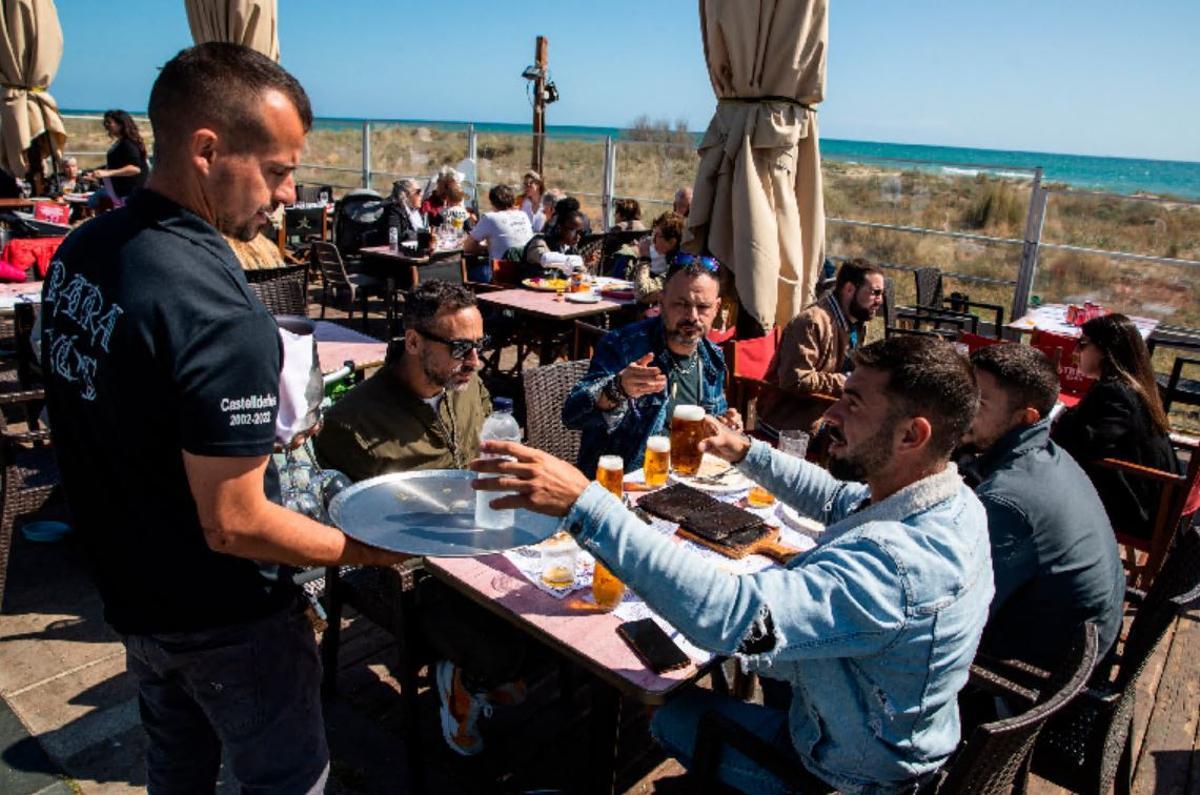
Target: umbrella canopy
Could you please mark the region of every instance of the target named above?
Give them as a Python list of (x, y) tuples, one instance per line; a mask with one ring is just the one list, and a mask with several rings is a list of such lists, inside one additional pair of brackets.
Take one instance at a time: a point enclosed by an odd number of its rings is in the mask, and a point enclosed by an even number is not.
[(706, 248), (731, 268), (740, 304), (764, 328), (788, 322), (811, 299), (824, 252), (824, 212), (815, 105), (824, 98), (827, 39), (827, 0), (700, 0), (701, 25), (709, 74), (719, 105), (700, 146), (700, 161), (688, 223), (688, 247), (697, 250)]
[(63, 50), (63, 35), (53, 0), (3, 0), (0, 15), (0, 81), (3, 89), (3, 105), (0, 109), (0, 166), (14, 176), (23, 177), (29, 169), (26, 151), (35, 138), (48, 130), (55, 156), (60, 156), (67, 137), (55, 100), (46, 90), (58, 70)]
[(193, 40), (198, 44), (214, 41), (240, 44), (254, 49), (278, 62), (280, 54), (277, 25), (277, 0), (184, 0)]

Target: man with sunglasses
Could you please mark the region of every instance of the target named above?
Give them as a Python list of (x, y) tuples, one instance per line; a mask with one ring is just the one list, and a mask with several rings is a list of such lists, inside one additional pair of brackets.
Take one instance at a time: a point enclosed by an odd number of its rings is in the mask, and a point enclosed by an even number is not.
[[(491, 411), (491, 399), (478, 374), (486, 338), (474, 294), (463, 286), (435, 280), (419, 284), (406, 298), (405, 335), (392, 341), (384, 367), (344, 396), (325, 416), (324, 426), (316, 438), (315, 451), (321, 466), (338, 469), (356, 481), (387, 473), (434, 469), (463, 469), (478, 455), (481, 426)], [(452, 750), (463, 756), (478, 754), (484, 746), (476, 721), (493, 707), (515, 704), (523, 699), (524, 685), (517, 682), (527, 647), (518, 633), (431, 578), (418, 578), (417, 594), (420, 621), (428, 644), (443, 658), (435, 667), (444, 739)]]
[(807, 307), (784, 328), (777, 350), (764, 379), (776, 388), (763, 391), (758, 403), (760, 429), (769, 434), (787, 429), (807, 430), (822, 414), (830, 401), (813, 396), (820, 395), (836, 398), (840, 396), (850, 368), (850, 352), (865, 343), (866, 325), (883, 306), (884, 276), (880, 270), (860, 258), (844, 262), (838, 272), (833, 290)]
[(719, 308), (719, 264), (715, 259), (681, 252), (671, 256), (661, 300), (661, 315), (609, 332), (598, 342), (588, 372), (565, 400), (562, 417), (566, 427), (583, 431), (578, 466), (585, 472), (593, 474), (601, 454), (620, 455), (629, 470), (640, 467), (648, 437), (665, 431), (676, 404), (695, 404), (739, 430), (742, 422), (736, 410), (728, 408), (724, 394), (725, 365), (721, 350), (706, 338)]
[(420, 283), (406, 298), (405, 335), (391, 341), (384, 367), (348, 393), (326, 413), (323, 428), (316, 438), (316, 453), (322, 466), (338, 469), (356, 481), (387, 473), (426, 469), (463, 468), (477, 453), (480, 428), (491, 410), (491, 398), (478, 376), (485, 339), (482, 318), (473, 293), (463, 287), (438, 280)]

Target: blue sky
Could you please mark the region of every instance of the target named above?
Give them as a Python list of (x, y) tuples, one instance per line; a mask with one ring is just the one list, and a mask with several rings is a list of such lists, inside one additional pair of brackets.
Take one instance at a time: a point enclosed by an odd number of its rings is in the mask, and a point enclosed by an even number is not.
[[(1195, 0), (1003, 0), (834, 0), (831, 11), (827, 98), (821, 109), (822, 135), (837, 138), (1200, 161), (1200, 3)], [(696, 0), (615, 0), (605, 3), (421, 2), (409, 0), (279, 0), (282, 62), (307, 87), (318, 115), (329, 116), (528, 122), (530, 113), (520, 72), (532, 59), (535, 35), (549, 37), (551, 70), (563, 99), (549, 111), (549, 124), (625, 126), (638, 116), (687, 120), (692, 129), (703, 129), (715, 105), (704, 65)], [(191, 41), (182, 0), (121, 0), (118, 6), (93, 0), (57, 0), (66, 49), (52, 92), (64, 108), (144, 107), (156, 67)]]

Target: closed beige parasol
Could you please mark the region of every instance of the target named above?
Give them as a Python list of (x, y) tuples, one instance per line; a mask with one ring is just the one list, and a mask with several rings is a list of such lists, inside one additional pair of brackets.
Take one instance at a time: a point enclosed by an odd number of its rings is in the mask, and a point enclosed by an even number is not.
[(190, 28), (194, 41), (198, 44), (214, 41), (240, 44), (254, 49), (278, 62), (280, 57), (277, 23), (278, 13), (276, 0), (184, 0)]
[(694, 187), (686, 246), (694, 251), (706, 247), (733, 271), (739, 299), (744, 309), (764, 328), (788, 322), (811, 299), (824, 252), (824, 211), (815, 104), (823, 100), (827, 43), (827, 0), (700, 0), (701, 25), (709, 74), (719, 104), (700, 146), (700, 163)]
[(3, 88), (3, 106), (0, 110), (0, 137), (3, 143), (0, 166), (17, 177), (23, 177), (29, 169), (26, 151), (35, 138), (49, 130), (56, 156), (60, 156), (67, 137), (55, 100), (46, 90), (57, 72), (63, 52), (63, 35), (53, 0), (4, 0), (0, 17), (0, 23), (3, 27), (0, 43), (0, 77)]

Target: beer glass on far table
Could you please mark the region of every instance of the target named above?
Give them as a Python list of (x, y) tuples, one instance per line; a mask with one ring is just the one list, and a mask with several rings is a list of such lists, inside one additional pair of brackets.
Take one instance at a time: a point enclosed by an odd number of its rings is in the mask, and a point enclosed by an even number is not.
[[(611, 610), (616, 608), (622, 600), (625, 588), (624, 584), (609, 571), (600, 561), (596, 559), (593, 577), (593, 598), (597, 605), (604, 610)], [(621, 456), (605, 455), (599, 458), (597, 473), (597, 481), (603, 486), (619, 498), (623, 497), (624, 464)]]
[(647, 438), (643, 468), (644, 480), (647, 486), (658, 488), (666, 484), (669, 469), (670, 457), (670, 437), (657, 435)]
[(700, 467), (702, 456), (698, 446), (700, 441), (706, 436), (703, 422), (705, 414), (703, 407), (692, 404), (680, 404), (675, 406), (671, 422), (670, 437), (670, 465), (676, 473), (687, 476), (696, 475)]

